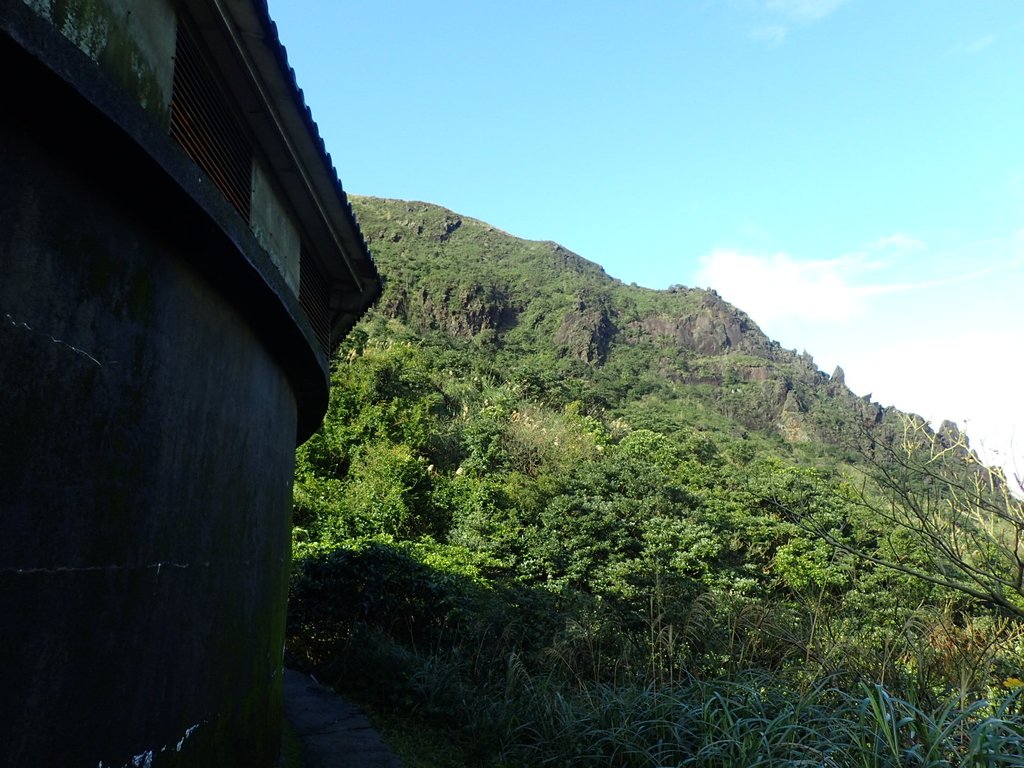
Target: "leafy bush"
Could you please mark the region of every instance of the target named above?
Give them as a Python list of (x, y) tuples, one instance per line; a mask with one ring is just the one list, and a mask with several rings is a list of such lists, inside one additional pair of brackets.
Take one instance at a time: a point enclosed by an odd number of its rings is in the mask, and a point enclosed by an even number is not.
[(465, 765), (1002, 765), (1021, 753), (1019, 703), (1003, 682), (1024, 678), (1019, 546), (1024, 514), (1004, 483), (984, 474), (950, 428), (935, 434), (918, 421), (901, 434), (899, 414), (858, 398), (802, 357), (766, 340), (745, 316), (707, 292), (681, 289), (668, 293), (616, 285), (595, 266), (552, 244), (523, 242), (424, 204), (363, 201), (389, 291), (338, 351), (325, 426), (296, 453), (294, 569), (289, 620), (289, 654), (381, 712), (394, 712), (455, 742)]

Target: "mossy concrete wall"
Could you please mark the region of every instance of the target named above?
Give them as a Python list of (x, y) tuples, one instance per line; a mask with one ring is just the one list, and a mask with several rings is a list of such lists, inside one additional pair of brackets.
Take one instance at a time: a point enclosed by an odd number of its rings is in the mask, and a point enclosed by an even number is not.
[[(12, 103), (48, 103), (63, 116), (59, 123), (49, 120), (52, 110), (7, 110), (0, 125), (0, 452), (0, 766), (174, 767), (271, 768), (279, 758), (282, 650), (288, 570), (292, 473), (297, 424), (320, 419), (326, 378), (290, 317), (287, 290), (245, 229), (232, 233), (222, 200), (201, 201), (168, 171), (178, 154), (152, 154), (164, 139), (158, 134), (128, 135), (134, 113), (101, 87), (89, 97), (128, 116), (118, 125), (62, 78), (77, 78), (79, 53), (68, 55), (43, 36), (35, 47), (55, 57), (59, 78), (0, 32), (0, 68), (18, 74), (8, 86)], [(15, 26), (23, 20), (3, 10), (0, 20)]]
[(105, 72), (135, 97), (144, 108), (166, 125), (171, 100), (177, 17), (169, 0), (22, 0), (30, 7), (53, 24), (55, 28), (103, 68)]
[[(167, 0), (22, 0), (98, 65), (111, 78), (129, 93), (163, 126), (169, 125), (178, 19), (173, 4)], [(300, 237), (289, 213), (269, 174), (257, 157), (252, 169), (250, 224), (254, 235), (271, 257), (295, 296), (299, 292)]]
[(300, 237), (278, 194), (274, 188), (271, 177), (264, 168), (263, 163), (258, 160), (253, 163), (251, 209), (250, 220), (253, 233), (261, 245), (265, 248), (294, 294), (298, 296), (300, 281)]

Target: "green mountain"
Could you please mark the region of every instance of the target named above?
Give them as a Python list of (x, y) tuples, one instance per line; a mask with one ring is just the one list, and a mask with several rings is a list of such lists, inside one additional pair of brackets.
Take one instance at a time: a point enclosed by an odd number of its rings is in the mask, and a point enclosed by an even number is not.
[(901, 415), (850, 392), (839, 368), (830, 377), (817, 369), (810, 354), (784, 349), (766, 336), (749, 316), (711, 291), (677, 286), (662, 292), (626, 284), (607, 275), (602, 268), (552, 242), (524, 241), (486, 224), (429, 204), (355, 197), (358, 218), (388, 284), (377, 314), (398, 322), (426, 343), (461, 345), (529, 387), (532, 376), (559, 382), (563, 399), (575, 395), (619, 415), (630, 416), (646, 425), (677, 422), (738, 435), (752, 429), (790, 444), (810, 444), (813, 450), (839, 443), (849, 430), (899, 420)]
[(399, 715), (397, 735), (434, 734), (408, 749), (421, 765), (916, 765), (924, 752), (967, 766), (982, 752), (1020, 755), (1024, 725), (1015, 691), (1024, 686), (1023, 510), (997, 475), (980, 466), (954, 424), (932, 431), (922, 420), (851, 393), (839, 368), (829, 377), (809, 357), (772, 342), (746, 314), (711, 291), (677, 287), (661, 292), (624, 284), (556, 243), (526, 241), (443, 208), (423, 203), (353, 197), (353, 206), (386, 284), (380, 301), (344, 341), (333, 360), (331, 401), (323, 427), (296, 452), (294, 556), (288, 628), (290, 662), (314, 670), (385, 717)]

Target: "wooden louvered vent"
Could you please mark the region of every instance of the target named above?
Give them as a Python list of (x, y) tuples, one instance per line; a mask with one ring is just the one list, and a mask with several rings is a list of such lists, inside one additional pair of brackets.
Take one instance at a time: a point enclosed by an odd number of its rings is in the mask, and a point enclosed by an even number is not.
[(230, 102), (211, 69), (205, 62), (195, 35), (185, 24), (178, 24), (177, 33), (170, 116), (170, 134), (184, 150), (209, 177), (227, 199), (248, 222), (250, 216), (253, 152), (230, 108)]
[[(248, 222), (251, 214), (254, 150), (233, 107), (233, 102), (208, 61), (196, 31), (187, 22), (178, 24), (172, 87), (170, 118), (170, 134), (192, 160), (209, 176), (210, 180)], [(330, 356), (331, 332), (331, 279), (319, 261), (303, 244), (300, 252), (299, 301), (312, 326), (319, 347), (325, 356)]]
[(330, 283), (329, 278), (313, 257), (303, 247), (301, 251), (300, 270), (300, 302), (311, 324), (323, 353), (330, 356)]

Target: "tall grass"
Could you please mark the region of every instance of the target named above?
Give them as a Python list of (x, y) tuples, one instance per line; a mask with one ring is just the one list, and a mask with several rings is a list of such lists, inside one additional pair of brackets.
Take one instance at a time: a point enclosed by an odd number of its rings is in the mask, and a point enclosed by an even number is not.
[(729, 681), (691, 681), (666, 688), (596, 685), (570, 693), (547, 680), (524, 680), (515, 703), (515, 714), (501, 750), (501, 764), (646, 767), (695, 766), (706, 768), (749, 766), (829, 766), (854, 768), (1024, 766), (1024, 722), (1016, 708), (1017, 698), (1011, 694), (998, 706), (982, 700), (960, 709), (956, 695), (936, 711), (926, 712), (911, 702), (892, 695), (880, 686), (864, 686), (855, 694), (840, 690), (826, 681), (803, 692), (780, 687), (777, 677), (752, 675)]
[[(307, 568), (293, 611), (292, 661), (315, 668), (319, 676), (420, 736), (416, 749), (436, 744), (441, 757), (417, 762), (416, 755), (402, 755), (411, 767), (515, 768), (537, 766), (613, 766), (647, 768), (778, 766), (824, 766), (828, 768), (989, 768), (1024, 765), (1024, 686), (1019, 686), (1021, 634), (1016, 624), (975, 623), (950, 615), (913, 617), (880, 647), (856, 649), (857, 634), (849, 637), (824, 614), (816, 617), (814, 637), (840, 640), (821, 650), (802, 641), (804, 625), (793, 621), (790, 613), (745, 607), (723, 612), (722, 604), (696, 599), (676, 626), (662, 619), (662, 607), (652, 598), (646, 627), (627, 635), (602, 612), (561, 604), (529, 592), (514, 593), (516, 612), (494, 605), (495, 593), (464, 591), (449, 600), (450, 580), (425, 578), (420, 566), (375, 551), (323, 560), (324, 573)], [(374, 589), (340, 589), (342, 575), (384, 572), (389, 577)]]
[[(472, 658), (455, 650), (422, 654), (404, 647), (396, 658), (403, 683), (388, 696), (410, 726), (435, 732), (437, 741), (457, 746), (460, 759), (446, 764), (493, 768), (548, 766), (647, 768), (743, 768), (747, 766), (853, 768), (990, 768), (1024, 765), (1024, 719), (1020, 689), (964, 705), (958, 691), (934, 706), (896, 695), (877, 683), (844, 688), (832, 677), (810, 686), (793, 685), (776, 673), (752, 672), (723, 679), (685, 679), (669, 685), (634, 682), (583, 683), (554, 672), (530, 672), (514, 653), (508, 656), (502, 673), (474, 674)], [(387, 640), (377, 635), (376, 669), (386, 668)]]

